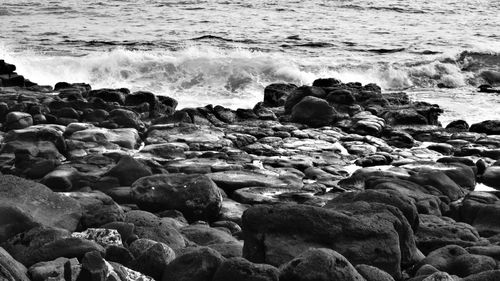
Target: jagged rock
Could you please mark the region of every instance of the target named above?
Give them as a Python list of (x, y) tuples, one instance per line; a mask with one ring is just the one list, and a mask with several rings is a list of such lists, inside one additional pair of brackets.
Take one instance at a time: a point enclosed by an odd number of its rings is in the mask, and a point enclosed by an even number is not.
[(264, 105), (270, 107), (275, 107), (284, 105), (287, 98), (293, 90), (294, 90), (298, 87), (292, 84), (287, 84), (278, 83), (274, 84), (267, 85), (264, 91)]
[(104, 247), (113, 246), (122, 246), (122, 240), (120, 235), (117, 230), (112, 229), (96, 228), (89, 228), (82, 232), (74, 232), (71, 236), (76, 238), (80, 238), (88, 240), (93, 241)]

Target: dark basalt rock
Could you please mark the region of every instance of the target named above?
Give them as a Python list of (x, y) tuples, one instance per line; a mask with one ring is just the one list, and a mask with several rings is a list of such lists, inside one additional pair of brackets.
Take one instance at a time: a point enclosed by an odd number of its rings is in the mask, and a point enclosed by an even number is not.
[(305, 97), (299, 102), (293, 106), (291, 113), (291, 121), (306, 124), (313, 127), (318, 127), (325, 126), (330, 124), (336, 119), (337, 113), (333, 107), (328, 104), (328, 102), (322, 99), (311, 96)]
[(287, 98), (291, 93), (291, 92), (297, 88), (297, 86), (292, 84), (285, 84), (277, 83), (275, 84), (271, 84), (267, 86), (264, 90), (264, 106), (271, 107), (275, 107), (284, 105)]
[(323, 99), (326, 95), (326, 93), (322, 88), (316, 87), (306, 86), (302, 86), (300, 87), (295, 89), (288, 97), (284, 105), (286, 115), (291, 113), (294, 106), (298, 103), (305, 97), (310, 96)]
[(500, 120), (488, 120), (478, 123), (472, 124), (469, 129), (470, 132), (483, 133), (490, 135), (496, 135), (500, 134)]

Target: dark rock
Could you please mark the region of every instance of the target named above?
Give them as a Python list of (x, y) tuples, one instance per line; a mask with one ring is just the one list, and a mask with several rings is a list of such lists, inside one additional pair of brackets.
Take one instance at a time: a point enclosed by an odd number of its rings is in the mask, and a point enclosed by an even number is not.
[(6, 130), (21, 129), (26, 128), (32, 125), (33, 125), (33, 119), (31, 115), (27, 113), (21, 112), (10, 112), (6, 115), (5, 119), (4, 126)]
[(203, 175), (167, 174), (144, 177), (136, 181), (132, 186), (131, 196), (138, 205), (143, 209), (152, 211), (171, 210), (180, 210), (188, 220), (194, 221), (199, 220), (206, 220), (213, 221), (218, 217), (221, 207), (222, 197), (216, 184), (208, 177)]
[(164, 243), (170, 247), (175, 250), (185, 247), (185, 243), (184, 239), (177, 229), (168, 224), (164, 223), (160, 218), (151, 213), (143, 211), (130, 211), (126, 213), (126, 217), (125, 222), (135, 224), (134, 233), (140, 238), (145, 238)]
[(480, 181), (486, 185), (487, 185), (496, 189), (500, 189), (500, 166), (491, 166), (486, 168), (480, 179)]
[(500, 280), (500, 270), (489, 270), (487, 271), (486, 271), (475, 274), (470, 275), (462, 279), (462, 281), (493, 281)]
[(334, 250), (322, 248), (308, 250), (298, 256), (282, 266), (279, 280), (286, 281), (327, 281), (331, 280), (346, 281), (366, 281), (356, 270), (346, 258)]
[(330, 103), (337, 104), (347, 105), (351, 105), (356, 101), (354, 96), (351, 91), (350, 91), (346, 89), (335, 89), (337, 90), (329, 91), (327, 94), (325, 99)]
[(292, 109), (291, 115), (292, 121), (300, 123), (306, 124), (313, 127), (319, 127), (328, 125), (332, 123), (335, 119), (337, 114), (334, 108), (329, 105), (327, 101), (316, 97), (311, 96), (307, 96), (300, 100)]
[(451, 122), (446, 126), (446, 130), (450, 131), (451, 132), (465, 132), (469, 131), (469, 126), (467, 122), (463, 120), (456, 120)]
[(135, 259), (131, 252), (126, 248), (123, 246), (113, 245), (109, 245), (111, 246), (106, 247), (105, 254), (105, 259), (109, 261), (116, 262), (128, 267), (130, 267), (133, 262)]
[[(393, 207), (385, 205), (359, 205), (363, 202), (355, 202), (350, 210), (336, 210), (300, 205), (288, 205), (258, 206), (248, 209), (243, 216), (243, 228), (245, 240), (244, 249), (244, 257), (253, 262), (263, 262), (277, 266), (289, 261), (311, 247), (323, 247), (332, 249), (346, 256), (348, 260), (354, 264), (368, 264), (378, 267), (399, 278), (401, 262), (409, 263), (415, 258), (416, 250), (415, 245), (412, 246), (412, 230), (399, 210)], [(341, 206), (347, 208), (346, 203)], [(367, 215), (370, 208), (371, 215)]]
[(16, 66), (12, 64), (7, 63), (3, 60), (0, 60), (0, 73), (1, 75), (6, 74), (10, 74), (14, 72), (16, 70)]
[(482, 237), (489, 237), (495, 235), (500, 234), (500, 200), (493, 194), (485, 192), (470, 192), (464, 199), (459, 208), (459, 218), (460, 220), (473, 226)]
[(244, 281), (278, 281), (279, 275), (278, 269), (272, 266), (264, 264), (254, 264), (242, 258), (231, 258), (226, 260), (220, 265), (213, 278), (213, 280), (224, 281), (231, 281), (235, 280)]
[(121, 127), (126, 128), (134, 128), (138, 130), (139, 131), (141, 131), (145, 129), (145, 125), (144, 124), (139, 118), (138, 114), (132, 111), (124, 109), (115, 109), (110, 112), (109, 120), (117, 124)]
[(173, 250), (169, 247), (162, 243), (157, 243), (147, 249), (139, 256), (138, 256), (133, 265), (132, 268), (144, 274), (152, 277), (156, 280), (161, 280), (164, 268), (172, 261), (175, 259), (175, 254)]
[(126, 93), (123, 92), (119, 90), (107, 89), (100, 89), (96, 90), (93, 90), (89, 92), (89, 96), (99, 98), (107, 102), (116, 102), (121, 105), (125, 104), (125, 99)]
[(321, 88), (319, 87), (301, 86), (292, 91), (292, 92), (288, 97), (284, 105), (286, 115), (292, 113), (292, 110), (295, 105), (301, 101), (304, 97), (309, 96), (320, 98), (324, 98), (326, 95), (325, 91)]
[(53, 192), (45, 186), (34, 182), (17, 177), (8, 175), (0, 175), (0, 213), (2, 213), (4, 218), (0, 224), (0, 241), (4, 241), (8, 238), (18, 233), (26, 230), (36, 225), (43, 225), (63, 228), (71, 231), (75, 230), (82, 215), (82, 210), (77, 201)]
[(341, 82), (341, 81), (337, 79), (333, 78), (320, 78), (313, 81), (313, 82), (312, 86), (325, 88), (328, 87), (334, 87), (342, 83)]
[(79, 264), (78, 259), (72, 259), (71, 261), (67, 258), (62, 257), (51, 261), (44, 262), (40, 262), (34, 265), (29, 268), (29, 274), (33, 281), (42, 281), (47, 280), (50, 278), (60, 278), (56, 280), (64, 280), (65, 272), (65, 265), (68, 261), (73, 264)]
[(183, 281), (209, 281), (213, 280), (213, 277), (219, 267), (225, 259), (216, 251), (207, 247), (201, 247), (199, 248), (195, 248), (179, 256), (166, 266), (163, 273), (162, 281), (168, 281), (172, 280)]
[(264, 90), (264, 106), (271, 107), (275, 107), (284, 105), (287, 98), (293, 90), (297, 89), (297, 85), (289, 84), (275, 83), (277, 84), (271, 84), (267, 86)]
[(475, 245), (479, 243), (480, 239), (479, 235), (473, 227), (465, 223), (457, 222), (450, 218), (446, 217), (439, 217), (431, 215), (420, 214), (420, 224), (419, 229), (416, 233), (416, 242), (419, 249), (425, 254), (426, 254), (434, 250), (450, 244), (453, 244), (465, 247)]
[(3, 87), (14, 87), (16, 86), (21, 87), (25, 87), (25, 80), (23, 76), (13, 73), (11, 74), (0, 74), (0, 80), (2, 84)]
[(133, 184), (137, 180), (143, 177), (152, 175), (151, 169), (142, 163), (130, 156), (126, 155), (121, 157), (117, 164), (102, 176), (111, 176), (116, 177), (119, 181), (121, 185), (125, 186), (129, 186)]
[(254, 187), (258, 186), (276, 188), (286, 188), (284, 187), (293, 188), (300, 188), (302, 185), (302, 181), (299, 182), (295, 179), (291, 179), (281, 176), (271, 175), (263, 173), (256, 172), (248, 170), (241, 171), (226, 171), (208, 174), (206, 175), (209, 177), (221, 188), (230, 193), (238, 189), (248, 187)]
[(480, 133), (484, 133), (488, 135), (499, 135), (500, 133), (500, 120), (487, 120), (482, 122), (473, 124), (470, 126), (469, 131), (472, 132)]
[(89, 252), (84, 255), (81, 263), (82, 267), (79, 275), (76, 281), (99, 281), (106, 280), (110, 272), (107, 266), (105, 261), (99, 252)]

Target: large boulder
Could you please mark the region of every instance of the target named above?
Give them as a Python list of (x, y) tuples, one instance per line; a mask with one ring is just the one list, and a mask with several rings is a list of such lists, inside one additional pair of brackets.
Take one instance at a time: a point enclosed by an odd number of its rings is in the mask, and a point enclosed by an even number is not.
[(292, 109), (291, 116), (291, 121), (304, 124), (314, 127), (318, 127), (325, 126), (331, 124), (335, 120), (337, 113), (333, 107), (329, 105), (327, 101), (323, 99), (311, 96), (307, 96), (295, 105)]
[(264, 106), (273, 107), (282, 106), (285, 102), (290, 93), (298, 87), (296, 85), (290, 84), (274, 83), (276, 84), (271, 84), (267, 86), (264, 90)]
[(321, 98), (325, 98), (326, 94), (326, 93), (323, 88), (312, 86), (302, 86), (293, 90), (287, 97), (284, 105), (285, 113), (289, 114), (291, 113), (294, 106), (298, 103), (305, 97), (309, 96)]
[(193, 221), (198, 220), (206, 220), (211, 221), (215, 220), (218, 216), (222, 206), (222, 196), (216, 184), (208, 177), (204, 175), (190, 174), (161, 174), (144, 177), (139, 179), (132, 184), (131, 197), (142, 209), (151, 211), (174, 210), (178, 210), (182, 212), (186, 218)]
[(57, 227), (73, 231), (77, 228), (79, 222), (82, 215), (82, 209), (76, 200), (60, 195), (52, 191), (47, 187), (41, 184), (14, 176), (8, 175), (0, 175), (0, 215), (0, 241), (4, 241), (18, 233), (29, 229), (37, 225), (41, 225)]
[(33, 120), (32, 116), (28, 113), (22, 112), (14, 112), (14, 111), (8, 113), (5, 118), (4, 126), (6, 130), (19, 129), (23, 129), (33, 125)]
[(120, 158), (117, 164), (104, 174), (104, 176), (111, 176), (117, 178), (121, 186), (129, 186), (133, 184), (137, 180), (143, 177), (152, 175), (151, 169), (142, 163), (130, 156), (125, 155)]
[(343, 204), (344, 210), (337, 210), (301, 205), (290, 205), (256, 206), (249, 209), (243, 215), (243, 228), (245, 240), (243, 256), (253, 262), (266, 263), (278, 266), (291, 260), (311, 247), (330, 248), (345, 256), (352, 264), (366, 264), (378, 267), (398, 278), (401, 276), (401, 263), (409, 264), (416, 259), (416, 249), (413, 239), (413, 233), (407, 221), (399, 210), (391, 206), (379, 204), (369, 204), (365, 202), (356, 202), (351, 209)]
[(499, 135), (500, 133), (500, 120), (488, 120), (478, 123), (472, 124), (469, 129), (470, 132), (483, 133), (490, 135)]

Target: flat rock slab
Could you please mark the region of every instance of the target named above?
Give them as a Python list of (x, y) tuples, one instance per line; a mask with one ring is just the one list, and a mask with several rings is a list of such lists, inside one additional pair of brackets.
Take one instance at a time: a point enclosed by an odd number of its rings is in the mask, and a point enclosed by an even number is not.
[(226, 191), (231, 192), (238, 189), (248, 187), (258, 187), (256, 186), (277, 188), (282, 187), (293, 187), (298, 185), (293, 180), (285, 179), (277, 175), (274, 175), (270, 173), (263, 173), (244, 170), (246, 171), (227, 171), (207, 174), (218, 186)]
[(18, 177), (9, 175), (0, 175), (0, 215), (0, 241), (3, 241), (11, 236), (28, 229), (38, 224), (66, 229), (73, 232), (76, 228), (82, 215), (82, 210), (78, 202), (71, 198), (57, 194), (44, 185)]

